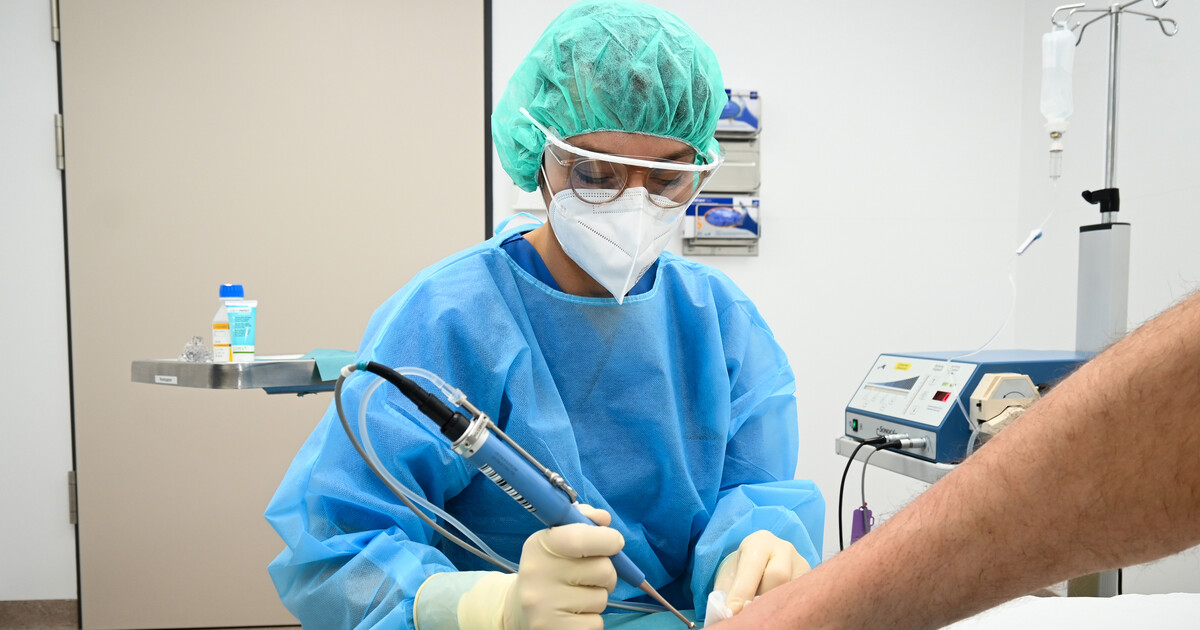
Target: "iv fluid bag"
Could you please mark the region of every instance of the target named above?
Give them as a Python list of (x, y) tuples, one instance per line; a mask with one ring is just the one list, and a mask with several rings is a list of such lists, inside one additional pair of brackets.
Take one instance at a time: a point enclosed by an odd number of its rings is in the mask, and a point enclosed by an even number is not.
[(1072, 80), (1072, 72), (1075, 44), (1075, 35), (1064, 26), (1055, 25), (1054, 29), (1043, 36), (1041, 104), (1041, 112), (1048, 123), (1063, 122), (1073, 113)]

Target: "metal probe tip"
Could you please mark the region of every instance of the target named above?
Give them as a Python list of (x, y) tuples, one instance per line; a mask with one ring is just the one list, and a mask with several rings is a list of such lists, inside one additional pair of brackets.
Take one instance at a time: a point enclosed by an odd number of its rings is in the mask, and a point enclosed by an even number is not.
[(644, 581), (637, 587), (652, 597), (676, 616), (690, 629), (696, 628), (696, 624), (685, 617), (675, 608), (664, 599), (653, 587), (649, 585), (648, 581)]

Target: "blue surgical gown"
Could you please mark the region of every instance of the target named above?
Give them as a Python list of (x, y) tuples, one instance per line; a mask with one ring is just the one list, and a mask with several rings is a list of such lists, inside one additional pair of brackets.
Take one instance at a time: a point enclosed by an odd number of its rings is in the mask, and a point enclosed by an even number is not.
[[(720, 271), (664, 252), (649, 289), (624, 301), (567, 295), (539, 281), (499, 246), (511, 233), (497, 236), (426, 269), (373, 313), (356, 358), (431, 370), (459, 388), (534, 457), (566, 478), (586, 503), (608, 510), (626, 542), (625, 551), (656, 588), (678, 608), (703, 611), (718, 563), (750, 533), (764, 528), (793, 543), (813, 567), (820, 561), (825, 503), (814, 483), (793, 479), (799, 450), (794, 376), (783, 352), (751, 301)], [(296, 456), (265, 514), (287, 546), (268, 568), (284, 605), (308, 628), (411, 628), (415, 593), (428, 576), (441, 571), (493, 569), (435, 533), (404, 507), (361, 461), (345, 435), (332, 405)], [(398, 479), (462, 521), (498, 552), (516, 563), (525, 538), (543, 525), (448, 447), (448, 441), (389, 384), (377, 389), (367, 406), (369, 437), (384, 463)], [(375, 376), (359, 372), (344, 385), (343, 402), (352, 426), (356, 427), (361, 397)], [(640, 590), (621, 582), (613, 598), (644, 601)]]

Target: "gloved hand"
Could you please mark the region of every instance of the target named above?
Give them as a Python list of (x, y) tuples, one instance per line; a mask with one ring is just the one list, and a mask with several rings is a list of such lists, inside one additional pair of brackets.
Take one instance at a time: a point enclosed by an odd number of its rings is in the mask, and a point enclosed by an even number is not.
[(748, 601), (808, 572), (811, 566), (796, 550), (792, 544), (765, 530), (759, 530), (746, 537), (735, 551), (725, 558), (718, 569), (714, 589), (726, 592), (726, 605), (734, 615), (740, 612)]
[(524, 544), (518, 573), (514, 575), (495, 574), (479, 582), (464, 594), (458, 604), (458, 621), (461, 630), (603, 630), (601, 614), (618, 578), (610, 558), (623, 548), (624, 540), (620, 533), (610, 528), (611, 516), (605, 511), (580, 504), (579, 510), (600, 527), (572, 524), (540, 530), (529, 537)]

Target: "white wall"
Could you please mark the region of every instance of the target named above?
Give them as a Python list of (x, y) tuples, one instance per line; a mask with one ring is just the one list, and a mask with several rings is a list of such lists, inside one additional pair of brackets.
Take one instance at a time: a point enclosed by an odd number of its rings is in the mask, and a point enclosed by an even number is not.
[(42, 0), (0, 1), (0, 297), (0, 318), (5, 358), (0, 364), (0, 398), (5, 404), (0, 420), (0, 558), (0, 601), (76, 598), (75, 529), (68, 521), (67, 472), (72, 469), (69, 398), (61, 178), (55, 164), (54, 114), (58, 111), (56, 53), (50, 34), (49, 3)]
[[(802, 440), (798, 476), (817, 480), (829, 504), (825, 540), (826, 557), (837, 550), (835, 510), (838, 482), (846, 460), (832, 452), (847, 401), (879, 352), (974, 349), (994, 333), (1010, 312), (1009, 261), (1016, 245), (1045, 218), (1055, 198), (1047, 192), (1045, 146), (1039, 111), (1040, 40), (1055, 2), (1030, 0), (1021, 3), (930, 1), (919, 5), (885, 1), (788, 3), (759, 0), (730, 5), (709, 0), (655, 0), (691, 24), (718, 53), (727, 86), (760, 90), (764, 99), (762, 203), (764, 233), (758, 258), (699, 258), (728, 272), (759, 306), (791, 359), (798, 380)], [(1186, 73), (1199, 57), (1186, 29), (1200, 27), (1200, 6), (1172, 2), (1164, 13), (1181, 19), (1186, 33), (1168, 41), (1152, 27), (1129, 19), (1125, 32), (1122, 155), (1117, 183), (1125, 183), (1122, 220), (1134, 221), (1130, 319), (1134, 326), (1185, 294), (1200, 274), (1200, 249), (1188, 247), (1200, 218), (1185, 212), (1186, 168), (1199, 162), (1196, 113), (1200, 91)], [(992, 346), (1074, 349), (1076, 227), (1093, 221), (1093, 209), (1077, 198), (1081, 189), (1102, 187), (1105, 30), (1090, 30), (1077, 60), (1076, 106), (1057, 211), (1045, 229), (1046, 237), (1017, 262), (1018, 296), (1014, 318)], [(496, 0), (493, 13), (493, 98), (498, 100), (512, 71), (566, 0)], [(1191, 552), (1125, 574), (1130, 592), (1200, 591), (1200, 571)], [(874, 468), (868, 474), (868, 501), (881, 521), (927, 486)], [(494, 159), (495, 217), (506, 217), (512, 201), (510, 180)], [(848, 506), (858, 500), (857, 465), (848, 484)]]

